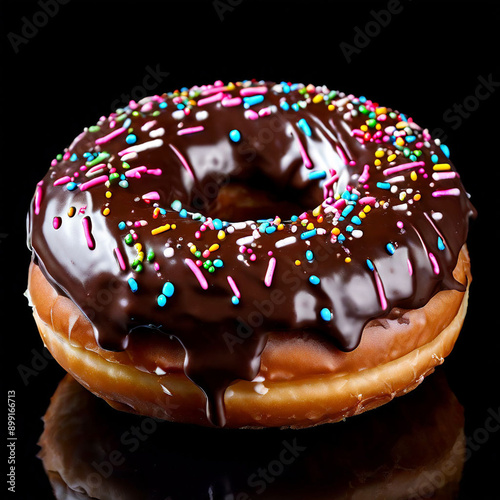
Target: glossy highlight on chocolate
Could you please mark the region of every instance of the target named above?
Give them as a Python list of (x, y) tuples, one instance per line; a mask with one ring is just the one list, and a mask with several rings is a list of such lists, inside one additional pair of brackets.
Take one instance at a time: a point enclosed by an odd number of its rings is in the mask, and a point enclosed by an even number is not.
[[(253, 380), (259, 372), (260, 360), (269, 332), (310, 331), (319, 334), (345, 352), (356, 348), (367, 321), (388, 314), (393, 308), (414, 309), (425, 305), (433, 295), (444, 289), (466, 290), (452, 275), (468, 231), (468, 218), (474, 212), (445, 147), (407, 116), (368, 99), (333, 91), (323, 86), (249, 81), (225, 84), (221, 82), (143, 99), (100, 119), (97, 125), (85, 129), (53, 163), (45, 178), (37, 184), (29, 217), (29, 238), (35, 261), (58, 292), (72, 299), (93, 325), (97, 341), (103, 349), (126, 350), (131, 338), (152, 330), (181, 343), (185, 351), (184, 372), (207, 394), (207, 415), (215, 425), (224, 425), (223, 395), (227, 387), (238, 379)], [(95, 306), (94, 298), (111, 287), (115, 298), (104, 308)]]

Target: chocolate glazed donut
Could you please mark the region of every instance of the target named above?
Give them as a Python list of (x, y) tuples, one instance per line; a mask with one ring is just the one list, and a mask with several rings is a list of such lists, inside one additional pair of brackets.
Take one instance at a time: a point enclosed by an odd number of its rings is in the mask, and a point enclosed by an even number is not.
[(366, 99), (309, 85), (249, 81), (196, 87), (141, 100), (100, 119), (96, 126), (86, 128), (52, 164), (48, 174), (37, 185), (29, 216), (29, 237), (34, 263), (61, 296), (69, 297), (91, 323), (99, 347), (111, 351), (126, 351), (132, 342), (153, 334), (165, 348), (182, 345), (184, 374), (207, 394), (207, 416), (215, 425), (225, 425), (223, 393), (237, 379), (254, 380), (260, 370), (260, 358), (271, 331), (276, 335), (298, 331), (320, 337), (342, 351), (356, 350), (368, 321), (386, 316), (396, 308), (407, 310), (419, 309), (441, 290), (465, 292), (468, 278), (459, 283), (453, 274), (468, 231), (468, 217), (475, 212), (449, 159), (449, 149), (403, 114)]

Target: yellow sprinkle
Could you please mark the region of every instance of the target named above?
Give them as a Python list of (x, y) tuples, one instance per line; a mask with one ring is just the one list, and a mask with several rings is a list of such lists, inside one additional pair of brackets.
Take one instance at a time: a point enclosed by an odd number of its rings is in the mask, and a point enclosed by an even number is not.
[(280, 231), (284, 229), (284, 225), (281, 223), (280, 223), (277, 228), (278, 231)]
[(324, 218), (323, 220), (323, 215), (319, 215), (317, 218), (318, 223), (319, 223), (323, 222)]
[(106, 216), (110, 213), (110, 209), (107, 207), (103, 210), (102, 214), (105, 216)]
[(233, 82), (230, 82), (226, 87), (227, 90), (234, 90), (235, 88), (235, 86)]
[(313, 211), (313, 213), (312, 211), (313, 216), (317, 217), (320, 213), (321, 209), (321, 205), (317, 206)]
[(350, 257), (346, 257), (345, 260), (346, 263), (350, 263), (351, 262), (351, 258)]
[(417, 173), (414, 171), (412, 171), (410, 175), (412, 181), (416, 181), (417, 179)]
[(399, 146), (403, 146), (405, 143), (404, 139), (402, 137), (398, 137), (396, 140), (396, 144)]
[(311, 221), (308, 225), (307, 223), (306, 229), (309, 230), (310, 230), (314, 229), (314, 225)]
[(382, 158), (385, 154), (384, 150), (383, 150), (380, 149), (375, 152), (375, 156), (378, 158)]
[(386, 114), (387, 112), (387, 108), (385, 107), (377, 107), (376, 110), (376, 114), (378, 115), (382, 114)]
[(377, 123), (375, 127), (377, 131), (378, 130), (381, 130), (382, 126), (380, 123)]
[(371, 210), (372, 209), (370, 205), (366, 205), (363, 209), (363, 210), (365, 213), (369, 213)]
[(190, 250), (192, 254), (196, 253), (197, 249), (195, 245), (193, 244), (190, 248)]
[(366, 213), (364, 211), (360, 211), (362, 212), (359, 212), (358, 217), (362, 219), (366, 217)]
[(413, 198), (415, 201), (419, 201), (421, 199), (421, 195), (422, 194), (418, 193), (414, 195)]
[(328, 110), (331, 111), (333, 111), (335, 109), (335, 105), (331, 104), (328, 105)]
[(142, 249), (142, 244), (140, 243), (136, 243), (135, 242), (134, 247), (137, 251), (138, 252), (140, 252)]
[(339, 235), (340, 233), (340, 229), (336, 227), (332, 229), (331, 233), (335, 235)]
[(394, 161), (396, 158), (397, 157), (396, 154), (392, 154), (386, 159), (390, 162)]
[(138, 257), (137, 257), (141, 262), (143, 261), (145, 256), (144, 251), (143, 253), (142, 251), (138, 253)]
[(212, 252), (214, 252), (218, 250), (220, 248), (219, 244), (213, 244), (209, 247), (209, 251)]
[(406, 127), (408, 125), (407, 122), (403, 121), (401, 121), (397, 123), (396, 126), (397, 129), (402, 129)]
[(171, 227), (171, 229), (176, 229), (176, 224), (172, 224)]
[(112, 193), (109, 191), (108, 190), (105, 194), (106, 198), (108, 198), (108, 199), (112, 197)]
[(376, 166), (380, 166), (381, 164), (381, 160), (377, 159), (374, 161), (374, 165)]
[(217, 236), (219, 240), (221, 240), (225, 239), (226, 235), (225, 231), (221, 230), (219, 230)]
[(451, 168), (450, 164), (436, 164), (433, 166), (433, 170), (438, 171), (443, 171), (450, 170)]
[(300, 260), (295, 260), (295, 265), (298, 266), (302, 263), (301, 262)]
[[(152, 235), (160, 234), (161, 233), (169, 230), (171, 227), (169, 224), (165, 224), (165, 225), (154, 228), (151, 232)], [(172, 229), (173, 227), (174, 229), (174, 225), (172, 225)]]
[(315, 95), (313, 99), (314, 104), (315, 103), (319, 103), (323, 101), (323, 94), (319, 93), (320, 94)]
[(368, 126), (366, 125), (361, 125), (360, 128), (362, 131), (367, 132), (368, 130)]
[(404, 200), (406, 197), (406, 192), (401, 192), (399, 196), (400, 201), (404, 201)]
[(76, 208), (72, 206), (71, 206), (68, 211), (67, 214), (69, 217), (73, 217), (74, 216), (76, 212)]

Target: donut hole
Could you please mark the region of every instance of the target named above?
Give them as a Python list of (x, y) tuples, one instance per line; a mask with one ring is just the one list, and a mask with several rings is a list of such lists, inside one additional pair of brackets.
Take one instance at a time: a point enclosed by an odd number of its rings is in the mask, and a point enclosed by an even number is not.
[(264, 182), (258, 179), (249, 179), (244, 182), (235, 180), (219, 187), (216, 196), (204, 203), (200, 211), (211, 217), (229, 221), (259, 220), (273, 218), (278, 215), (282, 220), (288, 220), (294, 215), (299, 215), (317, 206), (322, 200), (313, 193), (287, 186), (276, 186), (268, 181)]

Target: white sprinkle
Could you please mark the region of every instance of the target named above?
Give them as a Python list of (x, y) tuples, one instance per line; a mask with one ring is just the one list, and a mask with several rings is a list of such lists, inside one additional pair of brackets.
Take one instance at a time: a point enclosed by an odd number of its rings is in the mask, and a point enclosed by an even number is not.
[(245, 246), (250, 244), (253, 243), (254, 239), (254, 237), (252, 236), (246, 236), (248, 237), (244, 237), (237, 240), (236, 243), (239, 246)]
[(177, 120), (180, 120), (184, 118), (185, 116), (185, 114), (183, 110), (177, 110), (172, 113), (172, 117)]
[(297, 240), (295, 236), (291, 236), (286, 238), (285, 238), (276, 242), (275, 245), (276, 248), (279, 248), (295, 243)]
[(158, 375), (165, 375), (166, 373), (166, 371), (165, 371), (159, 367), (158, 366), (155, 370), (155, 373)]
[(163, 251), (165, 257), (169, 258), (173, 257), (174, 253), (174, 248), (170, 247), (167, 248)]
[(157, 124), (157, 121), (155, 120), (154, 120), (146, 122), (141, 128), (141, 131), (147, 131), (153, 127), (153, 126)]
[(398, 211), (402, 211), (407, 210), (408, 206), (408, 204), (406, 203), (402, 203), (404, 204), (395, 205), (391, 208), (394, 210)]
[(163, 136), (165, 132), (165, 129), (163, 128), (157, 128), (159, 129), (152, 130), (149, 134), (150, 137), (155, 138)]
[(358, 229), (356, 229), (351, 232), (353, 233), (351, 233), (354, 238), (361, 238), (363, 235), (363, 231)]
[(205, 110), (197, 112), (195, 116), (198, 121), (202, 121), (208, 118), (208, 112)]
[(247, 226), (246, 222), (236, 222), (231, 224), (232, 228), (233, 227), (237, 230), (245, 229)]
[(433, 219), (438, 221), (442, 219), (443, 218), (443, 214), (440, 212), (434, 212), (433, 211), (432, 216)]

